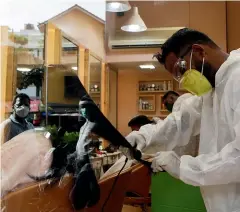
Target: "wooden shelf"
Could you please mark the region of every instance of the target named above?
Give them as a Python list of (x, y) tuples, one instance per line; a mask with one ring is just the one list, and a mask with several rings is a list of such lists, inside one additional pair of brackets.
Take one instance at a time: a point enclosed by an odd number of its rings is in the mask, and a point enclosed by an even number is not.
[(155, 93), (165, 93), (169, 91), (170, 90), (162, 91), (164, 90), (160, 90), (158, 91), (139, 91), (139, 94), (150, 93), (148, 94)]
[(139, 108), (139, 112), (155, 112), (155, 109), (149, 110), (140, 110)]
[(99, 94), (100, 96), (100, 91), (98, 92), (91, 92), (89, 93), (90, 95), (95, 94)]
[[(160, 80), (138, 81), (138, 86), (136, 90), (138, 98), (138, 103), (139, 103), (139, 100), (143, 102), (143, 108), (141, 108), (140, 104), (138, 104), (138, 110), (138, 114), (146, 115), (148, 118), (158, 117), (162, 119), (166, 118), (169, 114), (169, 112), (163, 104), (162, 99), (165, 93), (171, 90), (174, 90), (175, 85), (172, 79), (160, 79)], [(149, 110), (147, 105), (146, 109), (142, 109), (144, 108), (145, 108), (144, 102), (146, 102), (150, 104), (150, 108)]]

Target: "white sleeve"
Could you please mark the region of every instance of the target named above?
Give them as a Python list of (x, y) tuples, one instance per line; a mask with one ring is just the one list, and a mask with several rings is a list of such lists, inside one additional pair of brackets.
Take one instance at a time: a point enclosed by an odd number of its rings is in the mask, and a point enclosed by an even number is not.
[(156, 152), (162, 150), (162, 145), (167, 145), (166, 150), (171, 150), (177, 146), (184, 146), (188, 144), (190, 140), (191, 136), (198, 135), (200, 130), (201, 113), (202, 99), (196, 96), (193, 96), (183, 101), (179, 110), (173, 112), (169, 115), (161, 122), (159, 122), (155, 125), (146, 125), (140, 128), (139, 132), (145, 139), (146, 143), (146, 147), (155, 146)]
[(233, 111), (233, 126), (231, 126), (234, 132), (235, 137), (233, 141), (227, 144), (219, 153), (215, 154), (206, 154), (200, 155), (195, 158), (188, 156), (181, 156), (180, 173), (180, 179), (186, 183), (197, 186), (201, 186), (216, 185), (234, 183), (240, 183), (240, 120), (240, 106), (239, 83), (239, 76), (231, 80), (232, 89), (229, 89), (230, 93), (224, 93), (229, 97), (230, 105), (229, 111)]
[(239, 105), (235, 115), (235, 119), (238, 119), (238, 122), (234, 125), (235, 136), (236, 134), (235, 140), (227, 144), (219, 153), (215, 154), (207, 154), (199, 155), (198, 157), (194, 158), (190, 156), (181, 156), (180, 173), (180, 179), (186, 183), (197, 186), (217, 185), (224, 184), (240, 182), (240, 131), (239, 132), (240, 126), (240, 105)]

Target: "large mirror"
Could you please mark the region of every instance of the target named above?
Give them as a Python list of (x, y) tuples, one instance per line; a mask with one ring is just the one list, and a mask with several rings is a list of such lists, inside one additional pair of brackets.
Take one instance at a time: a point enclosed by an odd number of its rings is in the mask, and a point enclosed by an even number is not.
[(101, 100), (101, 61), (92, 55), (90, 53), (89, 64), (89, 84), (88, 82), (89, 89), (89, 93), (92, 98), (96, 104), (97, 104), (99, 108), (101, 108), (101, 104), (100, 106)]

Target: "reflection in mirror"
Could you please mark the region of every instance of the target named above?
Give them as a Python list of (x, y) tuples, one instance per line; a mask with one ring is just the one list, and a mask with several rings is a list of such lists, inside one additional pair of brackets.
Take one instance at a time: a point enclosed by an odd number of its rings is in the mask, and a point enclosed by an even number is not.
[(79, 124), (78, 120), (79, 114), (78, 115), (79, 102), (80, 98), (78, 92), (79, 92), (78, 79), (79, 81), (76, 71), (72, 70), (72, 66), (58, 65), (48, 67), (48, 71), (47, 84), (46, 88), (47, 90), (47, 103), (48, 107), (47, 120), (47, 126), (55, 126), (64, 128), (67, 132), (79, 132), (80, 129), (78, 125)]
[(66, 38), (64, 37), (62, 37), (62, 51), (61, 60), (61, 64), (65, 65), (72, 69), (72, 70), (77, 72), (78, 68), (78, 46)]
[(18, 32), (13, 32), (13, 31), (9, 33), (9, 42), (14, 48), (14, 59), (15, 63), (13, 67), (14, 67), (14, 71), (12, 84), (13, 90), (13, 96), (22, 93), (27, 94), (30, 98), (30, 113), (26, 119), (35, 126), (39, 126), (41, 121), (39, 112), (39, 108), (41, 104), (44, 97), (42, 90), (42, 86), (44, 78), (44, 73), (45, 69), (44, 64), (44, 27), (43, 25), (41, 31), (32, 24), (25, 24), (24, 29), (22, 29)]
[(94, 101), (98, 106), (100, 109), (101, 93), (101, 61), (91, 55), (90, 56), (89, 64), (90, 62), (89, 76), (89, 93), (92, 98)]

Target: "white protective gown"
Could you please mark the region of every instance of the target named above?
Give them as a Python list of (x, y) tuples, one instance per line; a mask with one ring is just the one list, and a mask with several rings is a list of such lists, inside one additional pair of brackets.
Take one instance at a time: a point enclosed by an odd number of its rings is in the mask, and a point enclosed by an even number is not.
[[(158, 119), (154, 119), (156, 123), (154, 124), (148, 124), (141, 127), (139, 131), (134, 131), (129, 134), (126, 138), (134, 147), (134, 143), (137, 143), (137, 147), (143, 154), (143, 158), (156, 153), (159, 151), (164, 151), (173, 150), (180, 156), (185, 154), (192, 155), (197, 155), (199, 142), (200, 116), (202, 101), (200, 97), (194, 96), (188, 93), (180, 96), (174, 104), (173, 111), (165, 120)], [(104, 178), (116, 172), (120, 171), (123, 166), (127, 157), (123, 156), (100, 178)], [(129, 168), (134, 162), (134, 160), (128, 160), (127, 164), (125, 165), (125, 169)], [(187, 130), (189, 126), (192, 126), (192, 131)], [(187, 122), (191, 121), (191, 123)], [(188, 132), (184, 133), (186, 131)]]
[[(201, 114), (202, 98), (188, 94), (184, 94), (178, 98), (174, 105), (172, 113), (163, 120), (157, 122), (157, 124), (149, 124), (142, 126), (138, 132), (133, 132), (138, 135), (138, 140), (143, 141), (140, 150), (144, 153), (149, 154), (153, 154), (159, 151), (167, 151), (174, 150), (180, 156), (184, 154), (197, 155), (198, 145), (198, 137), (200, 129), (201, 118)], [(131, 144), (131, 135), (130, 138), (127, 137), (127, 139)]]
[(191, 185), (200, 186), (206, 207), (209, 212), (240, 212), (240, 49), (239, 49), (232, 52), (226, 62), (222, 64), (216, 75), (216, 83), (215, 90), (203, 97), (203, 104), (201, 122), (199, 156), (195, 158), (188, 156), (182, 156), (180, 166), (180, 179), (186, 183)]

